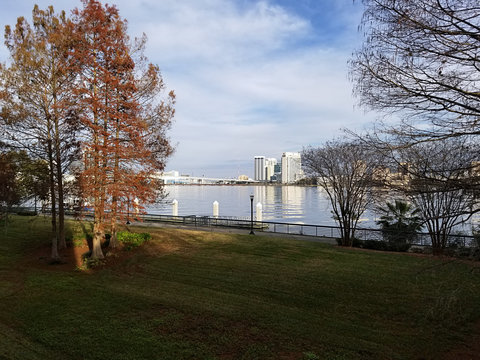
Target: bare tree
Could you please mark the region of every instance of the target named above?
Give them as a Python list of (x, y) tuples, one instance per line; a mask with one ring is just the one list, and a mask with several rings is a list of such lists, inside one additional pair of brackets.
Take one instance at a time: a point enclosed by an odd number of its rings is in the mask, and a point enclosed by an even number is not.
[(333, 216), (340, 228), (341, 234), (341, 246), (352, 246), (358, 220), (372, 200), (371, 191), (374, 184), (372, 177), (379, 163), (375, 155), (359, 142), (343, 142), (339, 140), (334, 140), (325, 143), (322, 147), (315, 148), (311, 147), (304, 149), (302, 153), (302, 163), (306, 173), (311, 176), (317, 177), (318, 184), (325, 190), (331, 203)]
[(479, 172), (471, 170), (476, 168), (477, 153), (473, 144), (464, 138), (453, 138), (449, 139), (416, 144), (402, 149), (397, 149), (394, 156), (402, 160), (401, 164), (407, 181), (390, 184), (393, 189), (401, 191), (420, 211), (420, 215), (429, 234), (431, 239), (433, 251), (436, 255), (442, 254), (448, 243), (448, 238), (455, 227), (468, 221), (474, 212), (478, 211), (477, 206), (478, 188), (473, 187), (472, 184), (478, 184)]
[(480, 134), (480, 59), (479, 55), (480, 41), (480, 3), (476, 0), (416, 0), (362, 0), (365, 8), (361, 27), (365, 35), (365, 40), (362, 48), (355, 52), (350, 62), (351, 76), (354, 83), (354, 93), (359, 99), (362, 106), (389, 114), (395, 112), (403, 118), (401, 125), (393, 128), (385, 126), (384, 130), (410, 137), (410, 142), (459, 136)]

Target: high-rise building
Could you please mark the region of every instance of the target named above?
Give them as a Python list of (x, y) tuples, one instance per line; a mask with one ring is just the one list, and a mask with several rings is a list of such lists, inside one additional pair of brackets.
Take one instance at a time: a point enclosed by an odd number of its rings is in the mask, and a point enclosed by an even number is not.
[(255, 156), (254, 161), (254, 180), (259, 181), (265, 181), (266, 179), (266, 174), (265, 167), (266, 163), (265, 156)]
[(275, 167), (277, 164), (277, 159), (273, 158), (267, 158), (265, 162), (266, 178), (267, 181), (272, 181), (272, 178), (275, 174)]
[(281, 182), (281, 162), (279, 163), (277, 163), (274, 168), (274, 174), (273, 181), (277, 182)]
[(303, 178), (303, 171), (301, 167), (301, 157), (300, 153), (296, 152), (285, 152), (282, 156), (282, 162), (281, 160), (282, 168), (282, 183), (293, 183)]

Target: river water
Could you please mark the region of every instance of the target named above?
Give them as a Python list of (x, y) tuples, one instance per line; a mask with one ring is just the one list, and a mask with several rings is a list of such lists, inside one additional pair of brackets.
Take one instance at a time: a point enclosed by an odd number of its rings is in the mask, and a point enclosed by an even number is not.
[[(251, 186), (217, 185), (166, 185), (165, 189), (168, 195), (160, 204), (148, 207), (147, 212), (157, 214), (172, 215), (172, 200), (178, 200), (178, 216), (194, 215), (201, 216), (213, 216), (213, 204), (216, 200), (219, 204), (219, 217), (233, 217), (250, 219), (250, 195), (254, 194), (254, 217), (258, 202), (262, 204), (263, 221), (269, 221), (290, 223), (324, 225), (330, 226), (336, 224), (332, 218), (330, 203), (324, 190), (318, 187), (258, 185)], [(369, 210), (362, 217), (359, 223), (360, 227), (375, 227), (376, 214)]]

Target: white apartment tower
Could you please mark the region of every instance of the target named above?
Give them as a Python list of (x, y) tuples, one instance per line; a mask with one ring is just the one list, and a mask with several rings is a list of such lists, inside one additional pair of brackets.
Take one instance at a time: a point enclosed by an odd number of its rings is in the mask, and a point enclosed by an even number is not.
[(275, 175), (275, 167), (277, 164), (277, 159), (273, 158), (267, 158), (265, 164), (266, 179), (267, 181), (271, 181), (273, 176)]
[(282, 183), (293, 183), (303, 178), (303, 172), (301, 168), (301, 157), (300, 153), (296, 152), (283, 152), (281, 163), (282, 167)]
[(255, 156), (254, 161), (254, 180), (259, 181), (265, 181), (266, 179), (266, 173), (265, 169), (266, 161), (265, 156)]

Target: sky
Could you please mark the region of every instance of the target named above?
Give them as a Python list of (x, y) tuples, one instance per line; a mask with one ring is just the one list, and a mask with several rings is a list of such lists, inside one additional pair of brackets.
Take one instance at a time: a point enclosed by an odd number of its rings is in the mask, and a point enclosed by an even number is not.
[[(327, 140), (344, 136), (342, 129), (361, 131), (373, 123), (375, 115), (357, 107), (352, 94), (352, 84), (348, 78), (348, 61), (353, 51), (360, 46), (363, 39), (358, 29), (363, 9), (360, 1), (344, 0), (110, 0), (119, 10), (121, 17), (128, 21), (128, 34), (132, 39), (145, 33), (148, 39), (146, 53), (150, 62), (159, 65), (168, 90), (174, 90), (177, 96), (176, 113), (173, 125), (168, 134), (176, 150), (165, 168), (194, 176), (232, 178), (243, 174), (253, 177), (254, 157), (258, 155), (280, 159), (284, 152), (300, 152), (305, 146), (319, 146)], [(35, 3), (43, 9), (52, 4), (56, 11), (65, 10), (68, 15), (73, 8), (82, 6), (81, 0), (1, 0), (0, 5), (0, 25), (2, 32), (6, 24), (15, 25), (17, 17), (22, 16), (31, 21), (31, 11)], [(9, 53), (1, 41), (0, 50), (0, 62), (8, 62)]]

